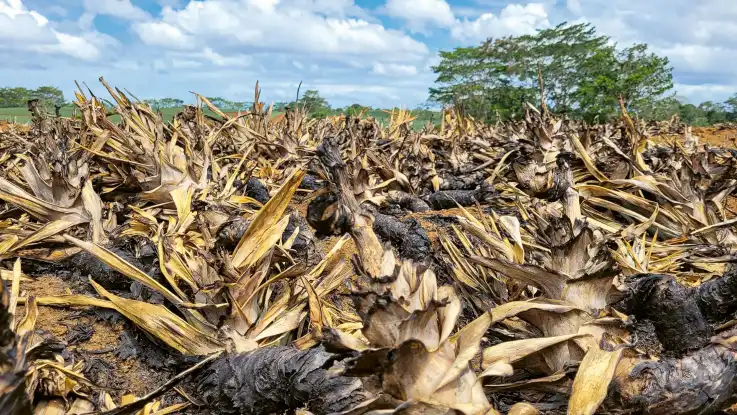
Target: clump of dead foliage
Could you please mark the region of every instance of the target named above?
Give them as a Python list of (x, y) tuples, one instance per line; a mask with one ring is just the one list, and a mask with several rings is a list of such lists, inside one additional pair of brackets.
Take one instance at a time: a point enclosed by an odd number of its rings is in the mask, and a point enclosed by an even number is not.
[[(80, 117), (69, 120), (36, 113), (31, 129), (0, 129), (0, 265), (2, 274), (0, 320), (0, 413), (45, 414), (286, 413), (346, 414), (379, 413), (477, 414), (712, 413), (731, 406), (737, 377), (734, 313), (737, 309), (737, 272), (732, 268), (737, 240), (725, 204), (737, 185), (735, 154), (727, 149), (703, 147), (687, 127), (641, 123), (622, 110), (621, 123), (593, 126), (554, 117), (528, 104), (525, 121), (488, 126), (446, 109), (440, 125), (414, 129), (411, 112), (393, 111), (386, 126), (359, 116), (311, 120), (297, 108), (276, 119), (256, 91), (253, 109), (233, 117), (220, 111), (203, 97), (167, 123), (158, 112), (102, 81), (116, 108), (81, 90), (75, 96)], [(47, 307), (97, 310), (122, 316), (185, 370), (140, 397), (91, 381), (84, 360), (59, 339), (36, 327), (37, 317)], [(64, 296), (33, 292), (21, 287), (43, 274), (71, 270), (82, 276)]]

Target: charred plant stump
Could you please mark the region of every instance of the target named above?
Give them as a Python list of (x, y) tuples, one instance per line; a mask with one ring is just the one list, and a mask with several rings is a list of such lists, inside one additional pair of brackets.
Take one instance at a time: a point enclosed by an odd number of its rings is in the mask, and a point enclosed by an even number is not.
[[(219, 250), (233, 251), (245, 233), (250, 224), (249, 220), (241, 217), (237, 217), (224, 223), (217, 231), (215, 246)], [(290, 216), (288, 224), (282, 235), (282, 240), (284, 241), (291, 237), (297, 227), (299, 227), (299, 232), (292, 246), (293, 250), (300, 252), (304, 251), (309, 248), (312, 241), (312, 236), (307, 226), (305, 219), (300, 216), (298, 212), (293, 212)]]
[(404, 192), (397, 191), (393, 191), (389, 193), (388, 202), (398, 205), (402, 208), (408, 210), (412, 212), (426, 212), (431, 210), (431, 209), (427, 202), (426, 202), (417, 196)]
[(624, 310), (639, 319), (650, 320), (667, 357), (658, 361), (643, 361), (634, 363), (625, 375), (615, 379), (613, 391), (610, 395), (612, 407), (625, 408), (630, 412), (654, 414), (713, 414), (737, 401), (737, 346), (734, 341), (737, 331), (733, 330), (714, 336), (711, 324), (725, 319), (737, 309), (737, 273), (731, 267), (722, 277), (705, 283), (698, 287), (688, 288), (678, 283), (672, 276), (653, 274), (647, 274), (631, 277), (630, 292), (620, 304)]
[(484, 171), (474, 171), (476, 172), (471, 172), (461, 175), (446, 174), (441, 176), (441, 183), (438, 189), (442, 191), (459, 190), (474, 190), (478, 185), (481, 182), (488, 176), (488, 173)]
[(280, 413), (306, 407), (311, 412), (318, 415), (343, 412), (371, 398), (359, 379), (330, 375), (327, 370), (332, 366), (338, 356), (327, 352), (323, 347), (319, 347), (302, 351), (287, 347), (270, 347), (243, 354), (225, 355), (214, 362), (199, 376), (197, 389), (212, 414), (257, 414)]
[(233, 251), (244, 234), (250, 224), (250, 221), (241, 217), (236, 217), (229, 220), (222, 224), (216, 233), (216, 241), (215, 245), (216, 249), (220, 250)]
[(374, 213), (373, 231), (381, 238), (389, 241), (396, 247), (399, 252), (400, 257), (411, 259), (415, 261), (425, 261), (432, 253), (432, 247), (428, 235), (417, 220), (413, 218), (401, 221), (391, 216), (378, 213)]
[(731, 265), (722, 277), (706, 282), (695, 288), (686, 287), (680, 284), (671, 276), (655, 274), (646, 274), (633, 277), (627, 297), (620, 303), (626, 312), (633, 315), (637, 318), (650, 320), (654, 325), (658, 338), (666, 352), (679, 356), (689, 351), (699, 349), (708, 344), (713, 333), (711, 324), (721, 322), (737, 310), (737, 269)]
[(347, 221), (349, 220), (348, 216), (340, 213), (338, 209), (338, 198), (337, 193), (329, 192), (316, 197), (308, 204), (307, 215), (307, 221), (316, 231), (319, 235), (326, 235), (341, 234), (347, 232), (348, 226)]
[(701, 311), (710, 322), (719, 322), (724, 319), (731, 317), (737, 309), (737, 266), (733, 265), (729, 265), (724, 275), (720, 278), (711, 280), (703, 283), (692, 290)]
[(322, 184), (319, 179), (319, 178), (315, 176), (310, 174), (306, 174), (303, 179), (299, 187), (300, 189), (311, 190), (317, 190), (322, 188)]
[(494, 197), (495, 193), (493, 189), (483, 185), (481, 188), (474, 190), (452, 190), (436, 192), (429, 196), (428, 201), (431, 207), (436, 210), (442, 210), (455, 208), (459, 205), (465, 207), (470, 206), (474, 206), (478, 203), (485, 203), (489, 201)]
[(341, 156), (337, 137), (325, 139), (317, 149), (317, 155), (330, 180), (335, 187), (337, 194), (338, 202), (331, 207), (326, 208), (328, 213), (333, 212), (333, 216), (323, 214), (322, 217), (333, 217), (334, 222), (343, 225), (347, 228), (355, 242), (361, 258), (367, 259), (363, 264), (364, 269), (372, 278), (382, 278), (382, 260), (384, 249), (372, 229), (374, 218), (370, 213), (363, 210), (356, 199), (347, 167)]
[(254, 177), (249, 177), (246, 183), (245, 189), (246, 195), (256, 200), (262, 204), (266, 204), (270, 199), (269, 191), (265, 185), (258, 179)]
[[(710, 344), (681, 358), (668, 358), (658, 361), (646, 361), (634, 366), (627, 375), (615, 380), (610, 397), (612, 408), (626, 408), (626, 413), (642, 413), (658, 415), (685, 414), (713, 414), (729, 406), (737, 401), (737, 362), (733, 347), (719, 344)], [(737, 334), (733, 332), (719, 336), (724, 339)]]
[(628, 299), (627, 311), (639, 319), (648, 319), (653, 323), (657, 336), (665, 351), (680, 356), (689, 351), (700, 349), (708, 343), (713, 331), (698, 305), (696, 298), (689, 289), (681, 285), (671, 276), (655, 274), (647, 274), (637, 277), (632, 287), (632, 297)]

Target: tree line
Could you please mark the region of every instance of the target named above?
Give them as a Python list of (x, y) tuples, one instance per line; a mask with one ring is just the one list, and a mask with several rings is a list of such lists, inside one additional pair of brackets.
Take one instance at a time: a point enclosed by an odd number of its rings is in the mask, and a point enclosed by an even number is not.
[(649, 51), (647, 45), (642, 42), (622, 49), (608, 37), (598, 34), (593, 26), (587, 23), (575, 24), (563, 23), (555, 27), (538, 31), (534, 34), (488, 39), (477, 46), (461, 47), (440, 53), (441, 62), (432, 68), (437, 76), (436, 85), (429, 90), (430, 100), (437, 104), (457, 106), (478, 119), (489, 121), (517, 119), (523, 116), (523, 104), (527, 102), (544, 104), (554, 113), (591, 122), (603, 122), (618, 116), (620, 96), (629, 111), (647, 119), (664, 120), (678, 114), (684, 122), (701, 125), (737, 120), (737, 94), (722, 104), (707, 102), (697, 105), (685, 103), (677, 99), (673, 90), (673, 71), (668, 59)]
[(707, 101), (697, 105), (682, 102), (673, 96), (666, 97), (660, 100), (656, 100), (649, 106), (642, 108), (640, 116), (645, 119), (664, 120), (670, 119), (677, 115), (684, 123), (695, 126), (706, 126), (728, 122), (737, 122), (737, 94), (735, 94), (723, 102), (719, 102)]
[(32, 89), (21, 87), (0, 87), (0, 108), (26, 108), (28, 100), (37, 99), (41, 100), (44, 105), (49, 106), (64, 106), (66, 103), (63, 93), (60, 89), (52, 86), (42, 86), (36, 89)]
[[(40, 99), (43, 106), (49, 107), (60, 106), (72, 106), (70, 102), (65, 101), (63, 93), (59, 88), (48, 86), (43, 86), (36, 89), (31, 89), (20, 87), (12, 87), (0, 88), (0, 108), (25, 108), (30, 99)], [(357, 115), (373, 108), (356, 103), (344, 108), (332, 108), (329, 102), (316, 90), (308, 90), (295, 101), (274, 102), (274, 111), (282, 112), (289, 108), (303, 107), (312, 117), (323, 117), (335, 113), (345, 113), (351, 115)], [(205, 97), (215, 106), (224, 111), (246, 111), (252, 107), (253, 103), (246, 101), (235, 101), (216, 96)], [(166, 97), (146, 99), (142, 100), (155, 110), (182, 108), (185, 104), (183, 99)], [(111, 108), (115, 107), (114, 103), (106, 99), (102, 99), (103, 103)]]

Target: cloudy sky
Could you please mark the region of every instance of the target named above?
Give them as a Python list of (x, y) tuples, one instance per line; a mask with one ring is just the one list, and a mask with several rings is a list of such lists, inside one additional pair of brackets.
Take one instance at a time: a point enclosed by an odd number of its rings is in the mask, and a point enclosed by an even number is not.
[(708, 99), (721, 101), (737, 91), (737, 66), (733, 61), (737, 46), (737, 0), (538, 0), (530, 3), (489, 0), (0, 0), (0, 85), (33, 87), (50, 84), (62, 88), (71, 99), (75, 80), (87, 82), (94, 89), (101, 74), (113, 85), (127, 88), (140, 98), (171, 96), (191, 100), (190, 91), (237, 100), (250, 100), (256, 79), (260, 81), (266, 101), (293, 99), (300, 79), (306, 88), (317, 89), (337, 107), (356, 102), (385, 107), (397, 105), (412, 107), (423, 102), (434, 79), (429, 67), (437, 62), (437, 51), (477, 43), (488, 37), (524, 34), (565, 21), (589, 21), (619, 43), (648, 42), (655, 51), (670, 58), (674, 68), (678, 94), (696, 103)]

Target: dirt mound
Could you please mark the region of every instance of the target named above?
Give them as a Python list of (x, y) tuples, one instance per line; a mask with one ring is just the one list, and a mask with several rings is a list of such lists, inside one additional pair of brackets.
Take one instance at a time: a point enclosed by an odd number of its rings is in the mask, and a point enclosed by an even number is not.
[(737, 141), (737, 128), (732, 126), (718, 126), (716, 127), (694, 127), (692, 131), (693, 134), (698, 137), (700, 142), (708, 144), (711, 146), (718, 146), (730, 148), (737, 148), (736, 139)]

